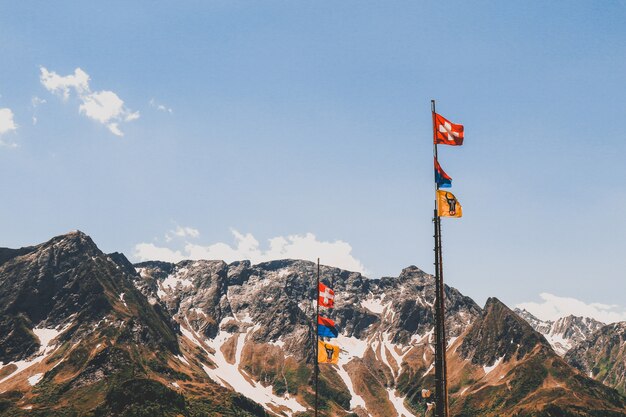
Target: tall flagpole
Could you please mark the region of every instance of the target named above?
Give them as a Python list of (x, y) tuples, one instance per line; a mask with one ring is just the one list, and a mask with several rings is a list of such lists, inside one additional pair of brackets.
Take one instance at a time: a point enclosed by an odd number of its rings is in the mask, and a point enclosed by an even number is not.
[[(435, 205), (433, 221), (434, 222), (435, 254), (435, 282), (436, 286), (435, 313), (435, 373), (436, 391), (435, 389), (436, 408), (435, 413), (436, 417), (448, 417), (447, 367), (446, 364), (446, 347), (445, 316), (443, 274), (442, 248), (441, 237), (441, 221), (438, 211), (438, 204), (437, 191), (439, 188), (435, 176)], [(438, 156), (436, 139), (435, 100), (431, 100), (431, 104), (433, 127), (433, 154), (435, 161)]]
[(314, 357), (315, 365), (315, 417), (318, 417), (318, 392), (319, 370), (319, 333), (318, 323), (319, 311), (319, 294), (320, 272), (320, 261), (317, 257), (317, 283), (315, 292), (316, 296), (316, 315), (314, 323), (316, 336), (315, 341), (315, 359)]

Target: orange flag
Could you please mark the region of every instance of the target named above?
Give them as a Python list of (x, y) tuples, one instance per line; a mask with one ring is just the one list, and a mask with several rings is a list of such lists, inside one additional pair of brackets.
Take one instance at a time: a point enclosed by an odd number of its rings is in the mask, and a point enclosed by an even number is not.
[(438, 210), (438, 215), (441, 217), (454, 217), (458, 218), (462, 217), (462, 207), (461, 205), (454, 195), (450, 192), (442, 190), (437, 190)]

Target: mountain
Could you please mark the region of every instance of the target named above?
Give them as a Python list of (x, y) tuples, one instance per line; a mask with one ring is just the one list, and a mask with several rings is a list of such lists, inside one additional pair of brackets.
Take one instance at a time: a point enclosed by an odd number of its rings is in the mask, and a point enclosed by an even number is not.
[[(0, 416), (32, 415), (139, 416), (266, 416), (311, 417), (314, 400), (313, 376), (315, 264), (298, 260), (280, 260), (254, 265), (247, 261), (227, 263), (221, 261), (145, 262), (133, 266), (121, 253), (103, 254), (85, 234), (76, 231), (30, 248), (0, 250)], [(338, 366), (320, 365), (320, 416), (417, 417), (423, 408), (421, 389), (432, 389), (434, 382), (432, 335), (433, 327), (434, 278), (414, 266), (404, 269), (399, 276), (370, 280), (357, 273), (322, 265), (322, 280), (335, 289), (336, 309), (321, 312), (335, 320), (341, 334), (334, 340), (342, 349)], [(451, 410), (455, 416), (625, 416), (624, 397), (568, 365), (556, 355), (544, 337), (495, 298), (490, 298), (484, 309), (452, 287), (445, 287), (446, 299)]]
[[(216, 353), (206, 352), (218, 368), (207, 371), (226, 387), (239, 387), (245, 384), (236, 369), (244, 369), (246, 376), (262, 383), (246, 392), (249, 397), (273, 410), (305, 411), (298, 403), (311, 407), (313, 403), (313, 392), (310, 386), (314, 347), (314, 331), (311, 325), (316, 315), (314, 308), (316, 265), (310, 262), (294, 260), (285, 260), (252, 265), (246, 261), (229, 264), (219, 261), (184, 261), (176, 265), (160, 262), (147, 262), (136, 265), (140, 275), (136, 285), (150, 301), (163, 303), (168, 312), (180, 323), (184, 343), (190, 347), (209, 345)], [(368, 279), (359, 274), (322, 265), (321, 274), (324, 280), (334, 288), (336, 297), (332, 316), (341, 332), (338, 342), (346, 351), (340, 358), (339, 368), (323, 368), (321, 385), (331, 399), (322, 398), (323, 408), (335, 414), (342, 410), (367, 411), (373, 416), (389, 416), (399, 409), (403, 410), (405, 397), (413, 398), (422, 390), (411, 383), (414, 376), (432, 370), (432, 349), (425, 344), (430, 342), (433, 324), (434, 282), (433, 277), (414, 267), (407, 268), (396, 278)], [(450, 336), (458, 337), (466, 326), (480, 314), (480, 308), (470, 299), (449, 286), (446, 290), (447, 322)]]
[(615, 388), (624, 395), (626, 392), (626, 322), (619, 322), (604, 326), (590, 337), (569, 351), (565, 356), (565, 360), (570, 364), (584, 373), (597, 380), (607, 385)]
[[(133, 286), (132, 274), (136, 273), (128, 261), (119, 263), (121, 256), (109, 256), (101, 252), (89, 237), (78, 231), (52, 239), (44, 244), (18, 250), (0, 249), (0, 415), (20, 415), (62, 416), (71, 415), (113, 416), (150, 414), (157, 415), (175, 415), (187, 411), (186, 398), (166, 381), (173, 378), (196, 382), (179, 360), (178, 326), (159, 304), (152, 304)], [(221, 407), (228, 409), (233, 402), (242, 403), (249, 409), (258, 410), (259, 406), (222, 390), (205, 375), (200, 375), (197, 385), (209, 392), (214, 391)]]
[(624, 399), (618, 393), (579, 373), (556, 354), (546, 339), (526, 322), (497, 299), (491, 297), (487, 302), (480, 318), (473, 323), (459, 340), (451, 346), (448, 356), (453, 372), (449, 374), (453, 415), (464, 416), (601, 416), (625, 416)]
[(544, 321), (539, 319), (526, 310), (516, 308), (515, 311), (518, 315), (526, 320), (535, 330), (544, 335), (547, 340), (558, 354), (563, 357), (570, 349), (586, 340), (595, 332), (606, 325), (592, 318), (570, 315), (560, 318), (555, 321)]

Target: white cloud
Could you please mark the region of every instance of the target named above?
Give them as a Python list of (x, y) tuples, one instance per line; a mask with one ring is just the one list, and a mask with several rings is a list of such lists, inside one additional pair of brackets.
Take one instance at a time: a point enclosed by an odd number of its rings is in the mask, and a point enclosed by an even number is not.
[(175, 230), (171, 230), (165, 234), (165, 238), (166, 242), (170, 242), (174, 237), (185, 238), (189, 237), (190, 238), (197, 238), (200, 236), (200, 232), (196, 229), (191, 227), (187, 227), (177, 226)]
[(5, 142), (2, 138), (2, 136), (10, 132), (17, 130), (17, 125), (14, 120), (14, 115), (11, 109), (7, 108), (0, 108), (0, 146), (3, 147), (16, 148), (18, 144), (11, 142)]
[(362, 263), (352, 255), (352, 246), (346, 242), (339, 240), (333, 242), (327, 241), (319, 241), (314, 234), (280, 236), (268, 240), (269, 245), (266, 249), (262, 249), (257, 239), (251, 234), (242, 234), (235, 230), (231, 230), (236, 241), (234, 245), (220, 242), (205, 246), (193, 243), (186, 242), (182, 250), (160, 247), (150, 243), (142, 243), (135, 245), (134, 257), (139, 261), (158, 260), (176, 262), (186, 259), (199, 259), (222, 260), (229, 262), (240, 260), (250, 260), (253, 264), (278, 259), (300, 259), (315, 261), (319, 258), (323, 264), (366, 274), (366, 270)]
[(186, 259), (180, 251), (174, 251), (168, 248), (158, 247), (151, 243), (142, 243), (135, 245), (134, 257), (139, 261), (158, 260), (168, 262), (178, 262), (181, 260)]
[(79, 113), (106, 126), (112, 133), (118, 136), (124, 136), (118, 124), (124, 122), (129, 122), (138, 119), (140, 116), (139, 112), (133, 112), (124, 106), (124, 102), (117, 94), (112, 91), (105, 90), (92, 92), (89, 86), (90, 77), (86, 72), (79, 68), (75, 68), (74, 75), (61, 76), (41, 66), (41, 73), (40, 80), (46, 89), (52, 93), (60, 95), (64, 101), (68, 99), (72, 90), (76, 93), (81, 103), (79, 107)]
[(605, 323), (611, 323), (619, 321), (626, 321), (626, 309), (617, 305), (611, 305), (600, 303), (589, 303), (570, 297), (562, 297), (547, 293), (540, 293), (541, 302), (527, 302), (518, 304), (516, 307), (527, 310), (534, 315), (544, 320), (555, 320), (561, 317), (571, 315), (596, 318), (595, 319)]
[(0, 135), (16, 130), (17, 126), (14, 121), (14, 115), (11, 109), (7, 108), (0, 108)]
[(60, 94), (66, 101), (70, 95), (70, 90), (74, 89), (78, 95), (89, 93), (89, 75), (80, 68), (76, 68), (73, 75), (61, 76), (54, 72), (49, 71), (44, 67), (39, 68), (41, 72), (40, 79), (41, 82), (47, 90), (53, 93)]
[(195, 238), (199, 237), (200, 234), (198, 230), (190, 227), (184, 227), (178, 226), (175, 231), (173, 231), (176, 236), (183, 237), (190, 237)]
[(171, 114), (173, 111), (171, 108), (167, 107), (163, 104), (158, 103), (154, 98), (149, 101), (149, 103), (150, 107), (155, 108), (160, 111), (166, 112)]

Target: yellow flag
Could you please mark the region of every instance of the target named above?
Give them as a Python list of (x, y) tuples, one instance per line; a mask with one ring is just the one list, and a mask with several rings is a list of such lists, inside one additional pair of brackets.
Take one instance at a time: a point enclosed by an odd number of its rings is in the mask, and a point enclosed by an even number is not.
[(321, 363), (337, 364), (340, 350), (339, 346), (330, 344), (324, 341), (318, 340), (318, 362)]
[(459, 218), (462, 217), (462, 206), (453, 194), (447, 191), (441, 190), (437, 190), (438, 208), (438, 215), (442, 217), (455, 217)]

